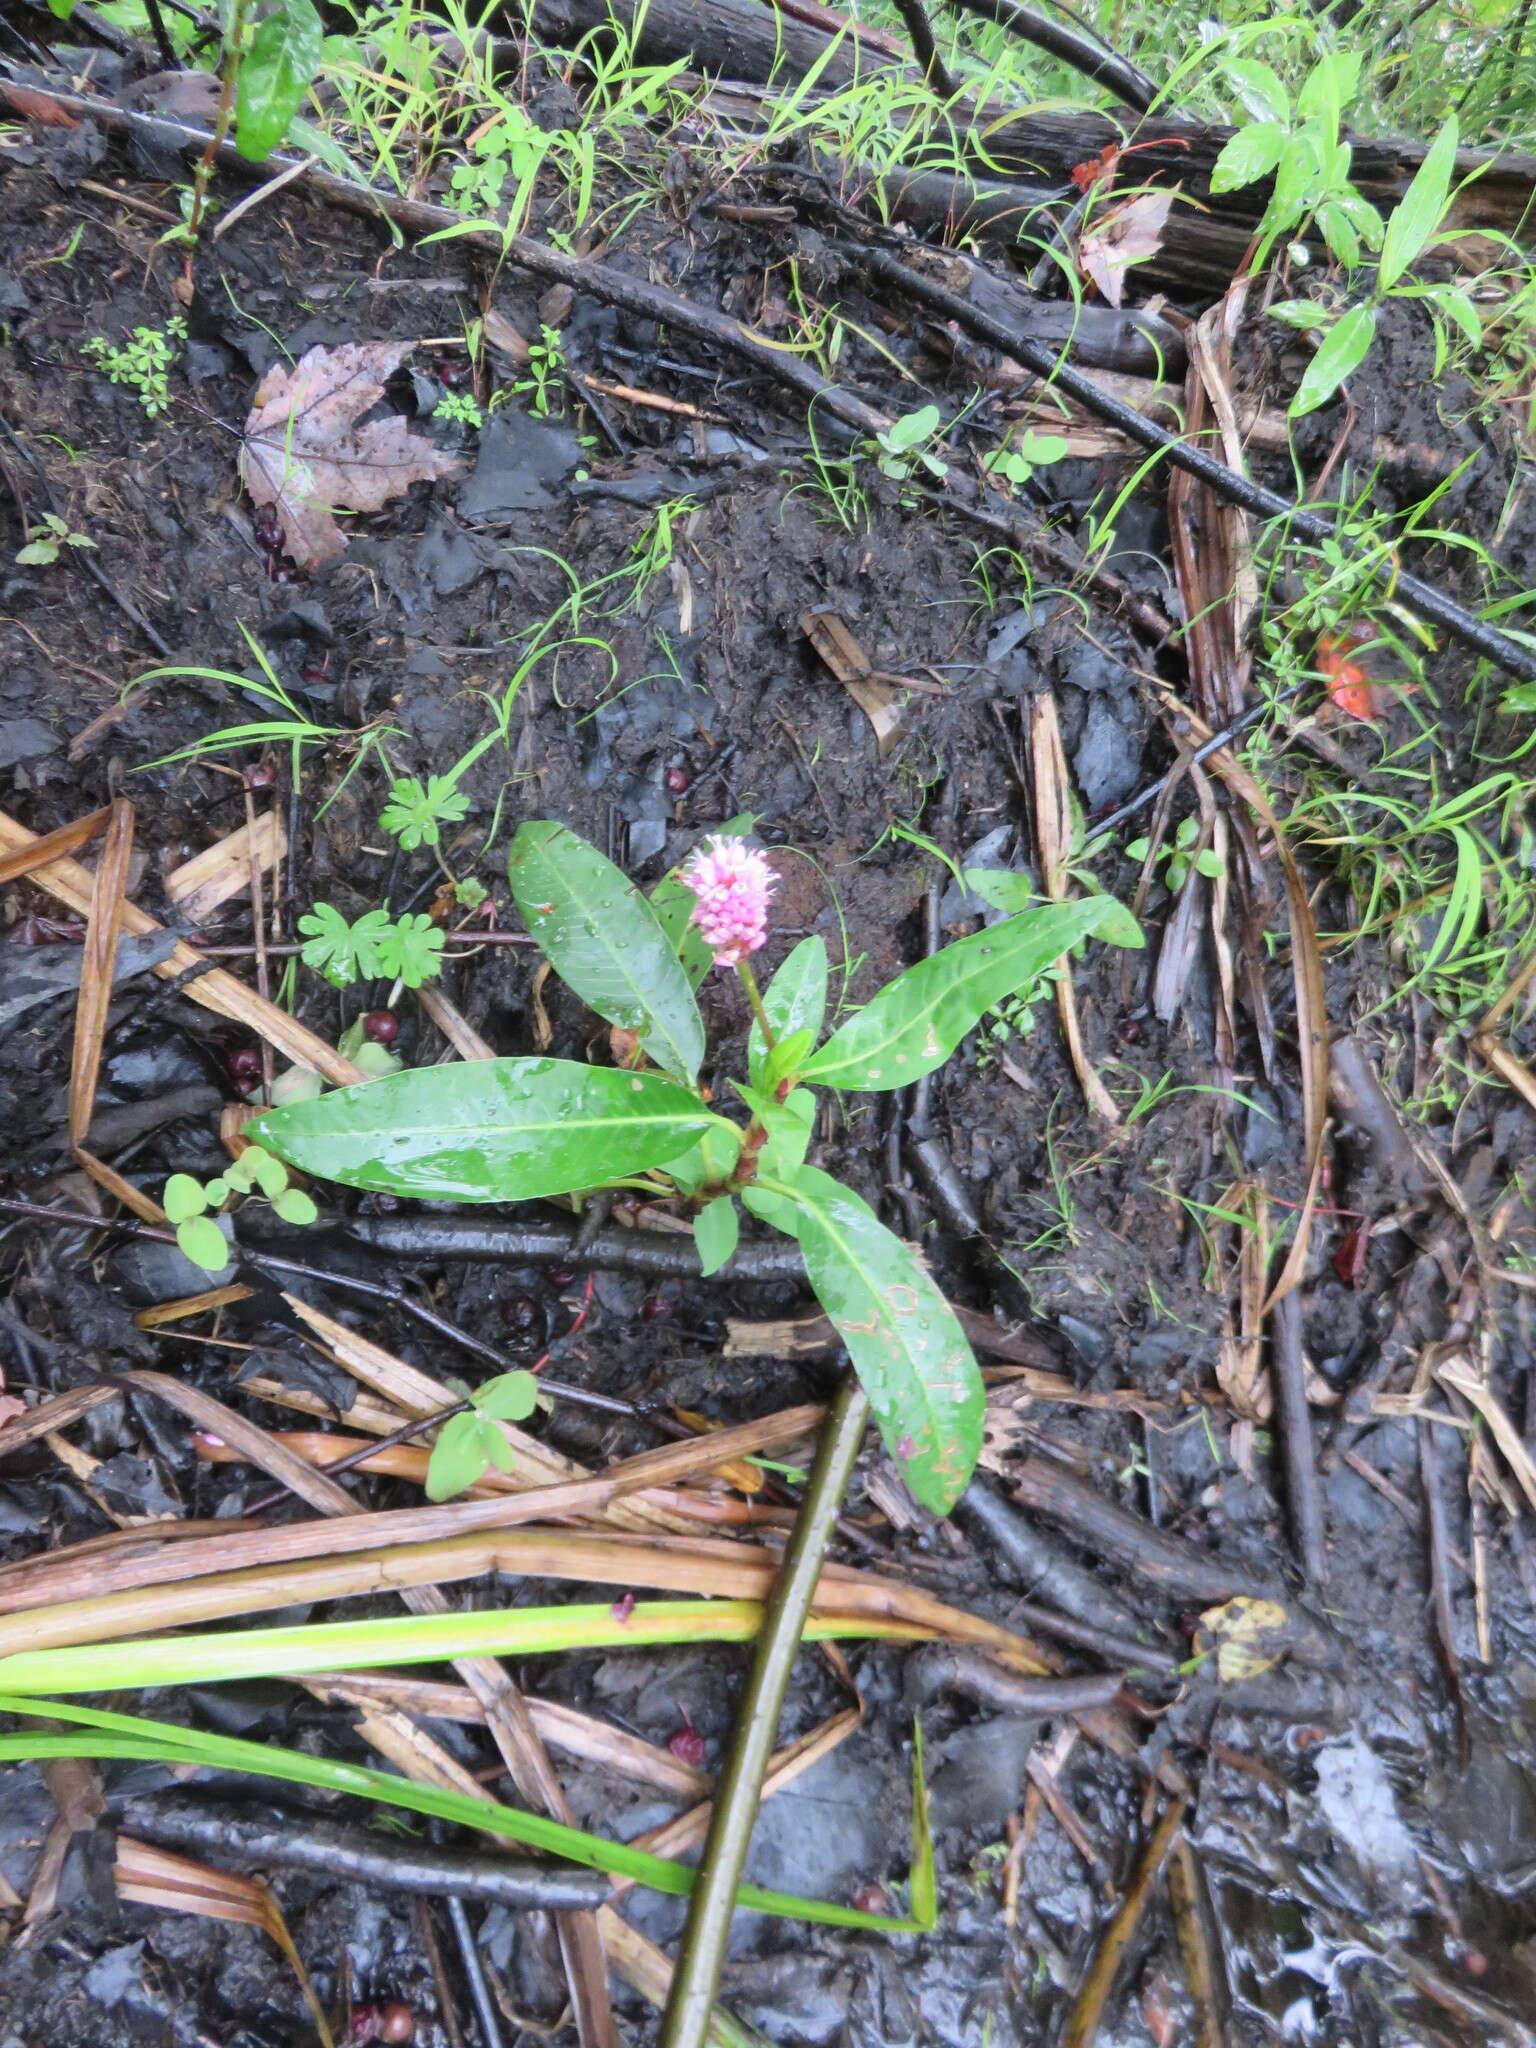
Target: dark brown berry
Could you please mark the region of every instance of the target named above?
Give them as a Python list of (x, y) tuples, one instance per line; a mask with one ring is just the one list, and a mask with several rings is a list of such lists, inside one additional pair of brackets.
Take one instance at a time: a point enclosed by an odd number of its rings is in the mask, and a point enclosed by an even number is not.
[(253, 790), (271, 788), (277, 782), (277, 769), (272, 761), (259, 761), (246, 770), (244, 780), (247, 787)]
[(675, 1731), (669, 1738), (666, 1746), (671, 1754), (680, 1761), (700, 1769), (704, 1764), (706, 1752), (704, 1739), (697, 1729), (690, 1724)]
[(397, 2001), (385, 2005), (379, 2015), (378, 2038), (381, 2042), (396, 2044), (408, 2043), (413, 2039), (415, 2032), (415, 2015), (409, 2006)]
[(280, 562), (273, 560), (268, 563), (268, 575), (271, 582), (278, 585), (288, 585), (296, 580), (297, 572)]
[(243, 1091), (256, 1085), (262, 1077), (263, 1065), (261, 1052), (256, 1046), (242, 1045), (232, 1049), (227, 1058), (227, 1066), (231, 1079), (237, 1087)]
[(666, 789), (674, 796), (680, 796), (686, 793), (690, 786), (690, 778), (686, 770), (681, 767), (676, 766), (666, 769), (664, 780)]
[(365, 1038), (374, 1043), (387, 1046), (394, 1043), (399, 1034), (399, 1018), (391, 1009), (381, 1008), (366, 1012), (362, 1020), (362, 1027)]
[(380, 2018), (378, 2006), (370, 2002), (354, 2004), (351, 2012), (349, 2038), (355, 2044), (371, 2043), (380, 2038), (379, 2033)]
[(531, 1295), (521, 1294), (512, 1298), (506, 1305), (505, 1312), (509, 1329), (514, 1337), (526, 1340), (543, 1334), (544, 1314), (538, 1302)]
[(565, 1264), (549, 1266), (546, 1276), (549, 1285), (557, 1291), (562, 1291), (573, 1285), (577, 1278), (577, 1269), (573, 1266)]
[(662, 1321), (670, 1319), (674, 1313), (674, 1303), (667, 1294), (658, 1291), (646, 1297), (642, 1303), (639, 1312), (641, 1319), (648, 1321)]
[(859, 1885), (853, 1894), (852, 1903), (857, 1911), (872, 1913), (889, 1913), (891, 1901), (883, 1886), (872, 1881)]

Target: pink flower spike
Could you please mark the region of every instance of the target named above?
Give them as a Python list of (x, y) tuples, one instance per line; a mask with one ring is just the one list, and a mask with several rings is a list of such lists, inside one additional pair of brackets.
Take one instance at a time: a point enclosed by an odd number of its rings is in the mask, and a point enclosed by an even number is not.
[(764, 854), (735, 838), (715, 837), (694, 855), (679, 877), (697, 898), (691, 920), (713, 952), (717, 967), (733, 968), (766, 942), (769, 901), (779, 882)]

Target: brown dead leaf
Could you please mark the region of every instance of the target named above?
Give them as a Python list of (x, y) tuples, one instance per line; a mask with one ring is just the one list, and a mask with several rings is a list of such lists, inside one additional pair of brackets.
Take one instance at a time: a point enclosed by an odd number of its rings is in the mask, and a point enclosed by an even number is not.
[(364, 423), (364, 417), (382, 398), (385, 384), (409, 351), (411, 343), (368, 343), (311, 348), (292, 370), (275, 365), (257, 386), (239, 461), (241, 478), (256, 506), (273, 506), (283, 531), (283, 548), (301, 568), (311, 569), (342, 552), (347, 543), (332, 510), (374, 511), (417, 481), (447, 477), (458, 469), (458, 461), (412, 432), (404, 416), (393, 413)]
[(1142, 194), (1116, 209), (1081, 239), (1078, 252), (1080, 266), (1112, 307), (1120, 306), (1127, 270), (1155, 255), (1161, 247), (1161, 237), (1175, 194), (1171, 191), (1152, 191)]

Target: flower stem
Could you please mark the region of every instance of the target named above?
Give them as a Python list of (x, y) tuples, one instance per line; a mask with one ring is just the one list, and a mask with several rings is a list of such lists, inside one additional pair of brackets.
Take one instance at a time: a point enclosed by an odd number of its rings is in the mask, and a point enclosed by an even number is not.
[(737, 962), (737, 972), (768, 1050), (772, 1053), (777, 1043), (776, 1035), (768, 1019), (755, 975), (749, 960), (744, 957)]

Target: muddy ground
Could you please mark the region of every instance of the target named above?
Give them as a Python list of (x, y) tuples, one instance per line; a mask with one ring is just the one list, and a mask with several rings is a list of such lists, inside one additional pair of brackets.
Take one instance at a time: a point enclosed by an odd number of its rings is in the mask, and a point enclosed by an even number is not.
[[(263, 549), (235, 475), (236, 439), (261, 372), (317, 343), (415, 342), (392, 402), (430, 415), (486, 302), (526, 336), (540, 324), (539, 289), (441, 248), (415, 252), (289, 188), (205, 251), (161, 418), (87, 364), (82, 345), (170, 319), (181, 258), (158, 245), (167, 174), (93, 132), (10, 129), (0, 150), (1, 805), (40, 832), (126, 793), (138, 808), (137, 902), (165, 917), (164, 874), (241, 822), (242, 786), (211, 761), (148, 765), (261, 711), (227, 676), (252, 673), (244, 626), (322, 736), (309, 748), (274, 938), (316, 899), (346, 911), (430, 899), (434, 862), (380, 845), (381, 760), (349, 735), (379, 727), (398, 772), (440, 772), (482, 733), (530, 626), (630, 563), (659, 503), (692, 497), (670, 564), (611, 617), (592, 596), (568, 645), (522, 683), (510, 740), (475, 768), (455, 872), (482, 880), (506, 922), (505, 842), (523, 817), (561, 818), (651, 883), (717, 823), (750, 811), (783, 880), (768, 967), (808, 930), (826, 935), (856, 1003), (919, 954), (934, 861), (901, 828), (995, 867), (1034, 860), (1019, 714), (1031, 692), (1052, 690), (1084, 810), (1107, 810), (1169, 765), (1169, 734), (1137, 669), (1179, 670), (1098, 597), (1064, 603), (1047, 563), (977, 566), (965, 525), (870, 475), (866, 516), (848, 531), (806, 481), (804, 413), (766, 382), (602, 307), (554, 307), (573, 369), (686, 401), (708, 421), (613, 401), (538, 418), (519, 397), (481, 434), (423, 421), (463, 474), (350, 523), (348, 552), (313, 578), (292, 575)], [(1270, 1430), (1241, 1465), (1215, 1372), (1229, 1306), (1189, 1207), (1260, 1171), (1282, 1203), (1304, 1194), (1291, 982), (1282, 947), (1264, 967), (1281, 1054), (1268, 1072), (1246, 1044), (1230, 1114), (1212, 1110), (1211, 960), (1201, 958), (1171, 1023), (1149, 1013), (1146, 957), (1090, 954), (1077, 982), (1089, 1057), (1124, 1101), (1168, 1075), (1179, 1088), (1112, 1138), (1088, 1116), (1047, 1003), (1027, 1034), (967, 1045), (934, 1088), (935, 1126), (985, 1225), (982, 1248), (947, 1228), (868, 1104), (818, 1132), (818, 1155), (925, 1246), (952, 1297), (1021, 1330), (1089, 1402), (1023, 1402), (986, 1483), (1044, 1455), (1208, 1562), (1273, 1587), (1314, 1621), (1309, 1656), (1243, 1682), (1142, 1673), (1144, 1760), (1175, 1759), (1197, 1791), (1189, 1825), (1224, 1978), (1228, 2041), (1402, 2044), (1536, 2038), (1531, 1566), (1518, 1513), (1469, 1509), (1462, 1432), (1436, 1428), (1462, 1707), (1436, 1658), (1417, 1422), (1368, 1398), (1403, 1392), (1452, 1313), (1464, 1250), (1439, 1211), (1377, 1184), (1344, 1133), (1334, 1151), (1333, 1204), (1401, 1214), (1350, 1280), (1332, 1266), (1347, 1226), (1323, 1221), (1302, 1298), (1329, 1549), (1326, 1586), (1298, 1589)], [(905, 1652), (851, 1651), (862, 1730), (763, 1814), (751, 1870), (760, 1880), (841, 1900), (905, 1872), (912, 1705), (921, 1700), (940, 1847), (941, 1923), (932, 1938), (889, 1941), (743, 1919), (722, 1996), (775, 2043), (1031, 2044), (1051, 2040), (1146, 1840), (1145, 1773), (1079, 1739), (1059, 1774), (1081, 1841), (1041, 1810), (1006, 1914), (1000, 1851), (1056, 1726), (924, 1689)], [(102, 1831), (77, 1839), (53, 1910), (0, 1950), (0, 2043), (260, 2045), (311, 2038), (294, 1978), (262, 1934), (117, 1903)], [(12, 1221), (0, 1241), (9, 1293), (0, 1321), (6, 1392), (59, 1391), (129, 1361), (185, 1376), (278, 1429), (293, 1416), (238, 1392), (247, 1347), (302, 1358), (291, 1315), (270, 1291), (185, 1331), (132, 1322), (169, 1284), (146, 1252)], [(721, 1358), (725, 1322), (808, 1314), (799, 1285), (663, 1284), (604, 1273), (561, 1373), (591, 1388), (737, 1420), (826, 1393), (832, 1359)], [(239, 1468), (197, 1461), (184, 1424), (134, 1400), (97, 1410), (71, 1436), (99, 1465), (91, 1490), (43, 1444), (10, 1456), (0, 1482), (6, 1560), (106, 1533), (113, 1515), (235, 1516), (263, 1489)], [(169, 1171), (214, 1172), (239, 1033), (143, 977), (120, 987), (98, 1098), (105, 1157), (152, 1191)], [(322, 2000), (405, 2000), (424, 2044), (452, 2040), (409, 1905), (364, 1888), (278, 1874), (274, 1885)], [(719, 1759), (744, 1651), (569, 1655), (517, 1671), (524, 1685), (661, 1743), (691, 1724)], [(341, 1190), (301, 1256), (423, 1291), (457, 1324), (526, 1359), (568, 1327), (573, 1285), (537, 1267), (385, 1260), (346, 1238)], [(8, 1191), (43, 1202), (87, 1198), (63, 1151), (72, 998), (8, 1013), (0, 1054)], [(975, 1522), (889, 1521), (868, 1494), (870, 1461), (848, 1508), (861, 1556), (1005, 1623), (1054, 1595)], [(631, 232), (617, 259), (710, 303), (760, 304), (798, 229), (750, 229), (684, 210)], [(510, 946), (454, 963), (444, 987), (498, 1054), (534, 1050), (583, 1055), (594, 1020)], [(115, 1702), (247, 1735), (361, 1757), (349, 1716), (272, 1682)], [(1179, 1946), (1160, 1894), (1144, 1920), (1098, 2040), (1127, 2048), (1192, 2039)], [(1487, 1220), (1532, 1152), (1532, 1113), (1484, 1088), (1429, 1133), (1475, 1216)], [(472, 1908), (508, 2042), (550, 2037), (564, 1993), (536, 1927)], [(1413, 1013), (1379, 1012), (1393, 963), (1367, 947), (1327, 960), (1330, 1021), (1361, 1035), (1405, 1097), (1419, 1093)], [(1361, 424), (1454, 459), (1469, 430), (1455, 395), (1405, 420), (1401, 391), (1424, 368), (1424, 335), (1401, 337), (1353, 392)], [(838, 613), (877, 669), (941, 683), (908, 695), (888, 754), (800, 628), (813, 609)], [(1202, 1601), (1054, 1537), (1155, 1650), (1184, 1660)], [(1515, 578), (1536, 554), (1536, 513), (1503, 495), (1511, 458), (1489, 447), (1445, 516), (1497, 541)], [(0, 1872), (26, 1901), (55, 1809), (32, 1766), (0, 1782)], [(577, 1823), (628, 1837), (674, 1809), (644, 1788), (562, 1758)], [(440, 1376), (475, 1370), (451, 1348), (318, 1284), (309, 1298)], [(1120, 568), (1145, 598), (1170, 602), (1162, 503), (1148, 496), (1122, 522)], [(647, 1446), (645, 1432), (562, 1405), (546, 1425), (558, 1448), (589, 1461)], [(1524, 1294), (1488, 1336), (1494, 1381), (1519, 1425), (1528, 1417)], [(50, 960), (79, 936), (18, 926), (61, 907), (16, 884), (3, 899), (9, 961)], [(118, 596), (73, 551), (49, 567), (16, 566), (23, 524), (51, 499)], [(782, 1739), (805, 1732), (849, 1700), (829, 1662), (801, 1657)], [(1045, 511), (1070, 530), (1124, 466), (1110, 456), (1053, 472)], [(724, 1070), (747, 1024), (735, 985), (708, 985), (706, 1016)], [(302, 976), (300, 1014), (333, 1038), (359, 1005)], [(676, 1935), (681, 1908), (649, 1896), (627, 1908), (656, 1940)], [(939, 398), (963, 389), (910, 335), (899, 344)], [(435, 1059), (442, 1042), (408, 1002), (399, 1051)], [(474, 1770), (495, 1761), (482, 1731), (433, 1730)], [(1246, 372), (1282, 398), (1295, 366), (1252, 350)], [(246, 943), (249, 906), (237, 898), (203, 936)], [(655, 2016), (620, 1990), (625, 2039), (648, 2039)], [(945, 885), (940, 922), (966, 930), (979, 907)], [(1480, 1660), (1471, 1572), (1482, 1568), (1491, 1661)], [(1138, 869), (1111, 854), (1095, 872), (1128, 898)], [(477, 2037), (444, 1923), (462, 2038)], [(486, 1583), (467, 1602), (563, 1596)], [(368, 1479), (365, 1503), (404, 1504), (411, 1489)], [(1324, 460), (1342, 421), (1328, 411), (1309, 450)], [(1531, 1242), (1519, 1208), (1504, 1219), (1511, 1255)], [(1453, 580), (1455, 560), (1425, 548), (1421, 573)], [(1441, 697), (1454, 705), (1466, 671), (1448, 657)], [(873, 351), (840, 374), (882, 382)], [(1386, 473), (1383, 503), (1423, 491)], [(126, 683), (159, 664), (200, 675)]]

